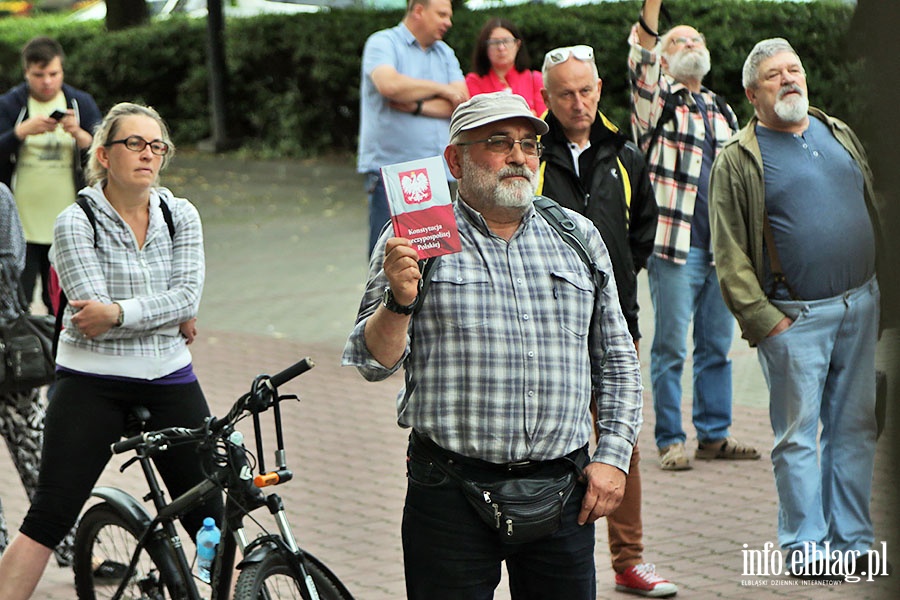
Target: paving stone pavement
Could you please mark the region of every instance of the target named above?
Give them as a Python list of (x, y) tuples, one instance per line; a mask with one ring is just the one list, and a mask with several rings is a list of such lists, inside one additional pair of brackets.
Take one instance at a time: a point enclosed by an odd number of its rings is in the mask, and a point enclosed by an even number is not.
[[(359, 600), (396, 600), (405, 597), (399, 529), (405, 488), (404, 457), (407, 433), (396, 425), (394, 397), (402, 382), (400, 376), (375, 384), (365, 382), (355, 371), (339, 367), (340, 348), (352, 324), (364, 277), (365, 206), (361, 180), (346, 160), (258, 163), (229, 158), (182, 154), (165, 183), (197, 204), (204, 221), (208, 266), (207, 283), (200, 315), (201, 336), (192, 347), (196, 370), (215, 413), (222, 414), (258, 373), (272, 373), (307, 355), (316, 360), (316, 368), (282, 388), (299, 395), (301, 402), (284, 406), (288, 463), (296, 473), (293, 481), (279, 488), (301, 545), (328, 564)], [(900, 597), (895, 577), (832, 587), (810, 586), (782, 577), (744, 576), (743, 550), (762, 550), (767, 542), (776, 542), (777, 507), (770, 460), (697, 462), (691, 471), (665, 472), (658, 468), (654, 451), (652, 399), (645, 389), (644, 427), (641, 433), (645, 559), (680, 587), (679, 598), (830, 598), (883, 599)], [(732, 348), (735, 404), (733, 434), (767, 452), (773, 442), (767, 414), (767, 394), (754, 351), (737, 338)], [(898, 472), (883, 439), (876, 464), (873, 504), (877, 544), (884, 540), (892, 563), (900, 564), (893, 552), (899, 540), (889, 516), (897, 514)], [(28, 505), (7, 453), (0, 453), (0, 488), (10, 527), (15, 529)], [(603, 522), (597, 529), (598, 598), (615, 600), (631, 597), (615, 591)], [(75, 598), (70, 570), (50, 565), (34, 598), (65, 600)], [(100, 482), (141, 494), (139, 470), (118, 473), (118, 458), (105, 471)], [(644, 381), (648, 385), (649, 345), (653, 335), (646, 279), (641, 277)], [(897, 357), (897, 335), (885, 336), (879, 358)], [(504, 580), (495, 597), (499, 600), (510, 598)], [(684, 423), (690, 423), (690, 402), (684, 402)], [(251, 446), (252, 426), (242, 428)], [(884, 439), (890, 440), (897, 427), (890, 425)], [(690, 379), (684, 379), (688, 398)]]

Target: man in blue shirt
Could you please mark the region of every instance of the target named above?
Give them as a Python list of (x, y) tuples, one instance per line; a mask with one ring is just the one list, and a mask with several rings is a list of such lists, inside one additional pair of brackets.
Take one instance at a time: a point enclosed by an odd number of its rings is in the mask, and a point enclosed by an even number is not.
[(382, 229), (391, 217), (379, 169), (385, 165), (440, 155), (447, 143), (448, 120), (453, 110), (468, 97), (464, 76), (454, 52), (442, 39), (451, 26), (452, 8), (450, 0), (411, 0), (403, 22), (395, 27), (374, 33), (368, 39), (363, 50), (360, 95), (360, 127), (358, 157), (358, 171), (366, 175), (366, 188), (368, 193), (370, 233), (368, 247), (370, 253)]
[[(879, 289), (875, 270), (881, 242), (870, 169), (859, 141), (846, 124), (809, 105), (805, 69), (787, 40), (776, 38), (757, 43), (744, 64), (743, 85), (756, 115), (724, 148), (714, 163), (711, 180), (711, 225), (718, 275), (725, 301), (738, 320), (744, 336), (756, 349), (770, 391), (770, 418), (774, 433), (772, 457), (779, 502), (778, 536), (792, 574), (813, 578), (823, 573), (825, 543), (844, 556), (865, 555), (875, 541), (869, 509), (876, 440), (875, 391), (875, 349), (879, 325)], [(830, 569), (837, 578), (853, 568), (849, 561)]]

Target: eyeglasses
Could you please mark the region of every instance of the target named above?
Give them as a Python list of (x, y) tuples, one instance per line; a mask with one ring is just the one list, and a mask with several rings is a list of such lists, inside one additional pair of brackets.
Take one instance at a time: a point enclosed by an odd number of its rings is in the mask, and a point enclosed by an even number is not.
[(517, 44), (519, 40), (514, 37), (508, 37), (506, 38), (488, 39), (485, 43), (488, 48), (494, 47), (497, 48), (503, 47), (504, 48), (509, 48)]
[(169, 151), (169, 145), (161, 140), (148, 141), (137, 135), (133, 135), (123, 139), (115, 140), (105, 144), (106, 148), (116, 144), (123, 144), (129, 150), (135, 152), (142, 152), (149, 144), (152, 154), (159, 156), (165, 156)]
[(700, 45), (705, 44), (705, 38), (702, 34), (697, 36), (683, 37), (684, 36), (676, 37), (671, 39), (671, 43), (675, 45), (686, 45), (689, 41), (696, 45)]
[(516, 140), (509, 136), (503, 135), (495, 135), (486, 139), (463, 142), (456, 142), (455, 145), (462, 146), (466, 146), (483, 143), (490, 152), (501, 154), (508, 154), (512, 152), (514, 145), (518, 143), (523, 153), (529, 156), (540, 157), (543, 150), (543, 146), (540, 142), (533, 138), (529, 138)]
[(545, 57), (542, 69), (544, 70), (564, 62), (572, 55), (578, 60), (587, 62), (594, 60), (594, 51), (592, 47), (585, 45), (577, 45), (575, 46), (558, 48), (548, 52)]

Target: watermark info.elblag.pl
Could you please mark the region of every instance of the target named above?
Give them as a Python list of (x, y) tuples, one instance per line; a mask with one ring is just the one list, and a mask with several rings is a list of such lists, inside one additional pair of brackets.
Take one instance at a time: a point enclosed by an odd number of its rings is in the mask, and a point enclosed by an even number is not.
[(772, 580), (768, 579), (741, 579), (741, 586), (839, 585), (844, 582), (874, 581), (876, 577), (888, 576), (887, 544), (884, 540), (864, 553), (859, 551), (842, 551), (832, 548), (827, 541), (820, 545), (813, 542), (805, 543), (803, 547), (790, 551), (783, 551), (771, 542), (766, 542), (761, 549), (751, 549), (748, 544), (743, 544), (742, 557), (742, 578), (753, 578), (779, 577), (794, 574), (803, 578), (799, 579)]

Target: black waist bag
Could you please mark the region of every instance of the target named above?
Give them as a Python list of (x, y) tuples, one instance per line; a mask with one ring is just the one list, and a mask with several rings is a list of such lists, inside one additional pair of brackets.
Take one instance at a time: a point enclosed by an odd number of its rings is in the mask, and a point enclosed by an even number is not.
[(460, 478), (460, 484), (466, 498), (486, 524), (497, 531), (502, 541), (508, 543), (526, 543), (552, 534), (560, 528), (562, 511), (578, 480), (574, 468), (555, 477), (535, 475), (504, 480), (495, 483), (485, 484)]
[(589, 460), (586, 449), (581, 449), (570, 455), (547, 464), (536, 472), (520, 476), (513, 476), (496, 482), (486, 483), (470, 480), (459, 473), (452, 458), (446, 458), (447, 453), (432, 442), (413, 432), (414, 446), (443, 472), (459, 483), (465, 497), (486, 525), (498, 532), (501, 541), (508, 543), (526, 543), (552, 534), (560, 528), (563, 509)]

